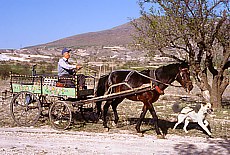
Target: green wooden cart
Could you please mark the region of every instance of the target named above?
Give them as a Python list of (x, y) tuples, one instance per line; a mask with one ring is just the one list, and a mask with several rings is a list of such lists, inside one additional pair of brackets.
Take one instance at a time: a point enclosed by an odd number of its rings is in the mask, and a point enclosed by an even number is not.
[[(11, 74), (11, 78), (10, 82), (11, 88), (11, 92), (13, 95), (10, 105), (10, 109), (12, 117), (16, 123), (20, 126), (33, 126), (39, 119), (45, 106), (49, 108), (48, 113), (49, 119), (53, 127), (57, 129), (67, 129), (72, 121), (72, 106), (82, 106), (82, 104), (76, 104), (77, 101), (86, 99), (91, 98), (94, 94), (95, 80), (94, 76), (85, 76), (86, 84), (83, 89), (79, 87), (78, 82), (77, 75), (73, 78), (63, 78), (61, 79), (56, 76), (48, 76), (40, 75), (32, 76)], [(58, 86), (59, 81), (64, 79), (65, 80), (70, 80), (74, 82), (76, 86), (68, 88), (64, 85)]]

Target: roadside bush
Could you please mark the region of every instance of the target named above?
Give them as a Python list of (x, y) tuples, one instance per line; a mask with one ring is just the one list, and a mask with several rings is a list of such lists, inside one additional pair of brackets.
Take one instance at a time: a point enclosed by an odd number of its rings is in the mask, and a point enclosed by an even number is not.
[(15, 74), (19, 74), (30, 75), (31, 73), (31, 69), (29, 64), (27, 63), (11, 63), (5, 64), (7, 63), (1, 63), (0, 68), (0, 79), (5, 80), (9, 78), (10, 74), (10, 72), (14, 73)]
[(11, 65), (11, 69), (12, 73), (17, 74), (30, 75), (31, 73), (31, 68), (29, 63), (20, 63), (22, 62), (14, 64)]
[(11, 69), (10, 65), (6, 64), (2, 64), (4, 65), (0, 65), (0, 79), (5, 80), (10, 76), (10, 73)]

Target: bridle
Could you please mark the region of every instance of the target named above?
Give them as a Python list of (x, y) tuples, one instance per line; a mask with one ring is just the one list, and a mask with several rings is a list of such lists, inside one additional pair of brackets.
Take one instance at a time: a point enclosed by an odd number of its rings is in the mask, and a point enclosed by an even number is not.
[[(190, 82), (186, 79), (185, 79), (183, 75), (185, 74), (189, 74), (189, 72), (188, 68), (181, 68), (183, 69), (178, 69), (180, 70), (176, 76), (175, 79), (176, 80), (178, 78), (179, 74), (181, 78), (183, 83), (186, 84)], [(183, 86), (182, 85), (182, 87), (183, 87)]]

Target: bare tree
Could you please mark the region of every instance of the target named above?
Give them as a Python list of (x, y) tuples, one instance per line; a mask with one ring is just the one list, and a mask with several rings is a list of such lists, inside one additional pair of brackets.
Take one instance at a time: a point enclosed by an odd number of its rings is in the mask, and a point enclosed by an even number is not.
[[(135, 40), (135, 44), (138, 44), (145, 49), (147, 49), (150, 53), (154, 55), (156, 51), (160, 52), (162, 56), (165, 56), (173, 58), (179, 61), (182, 57), (190, 63), (192, 74), (197, 84), (202, 91), (208, 90), (211, 95), (211, 102), (214, 107), (220, 107), (223, 94), (229, 84), (229, 73), (228, 69), (230, 65), (230, 31), (229, 6), (230, 0), (139, 0), (140, 8), (141, 18), (131, 21), (132, 25), (136, 28), (137, 32), (134, 36)], [(169, 52), (173, 50), (179, 52), (181, 55), (175, 55), (175, 53)], [(209, 73), (212, 77), (210, 81), (208, 77)]]

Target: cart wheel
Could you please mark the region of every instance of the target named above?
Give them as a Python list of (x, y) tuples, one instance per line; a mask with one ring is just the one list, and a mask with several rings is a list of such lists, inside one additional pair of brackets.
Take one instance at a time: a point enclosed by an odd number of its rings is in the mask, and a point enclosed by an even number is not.
[(51, 106), (49, 110), (49, 118), (52, 126), (56, 129), (63, 129), (63, 130), (68, 128), (70, 124), (72, 119), (72, 115), (71, 110), (67, 103), (66, 102), (58, 101), (59, 102), (54, 102)]
[(20, 126), (33, 126), (38, 120), (40, 116), (41, 112), (41, 103), (33, 93), (26, 91), (22, 91), (15, 95), (11, 101), (10, 105), (10, 109), (11, 115), (15, 122)]

